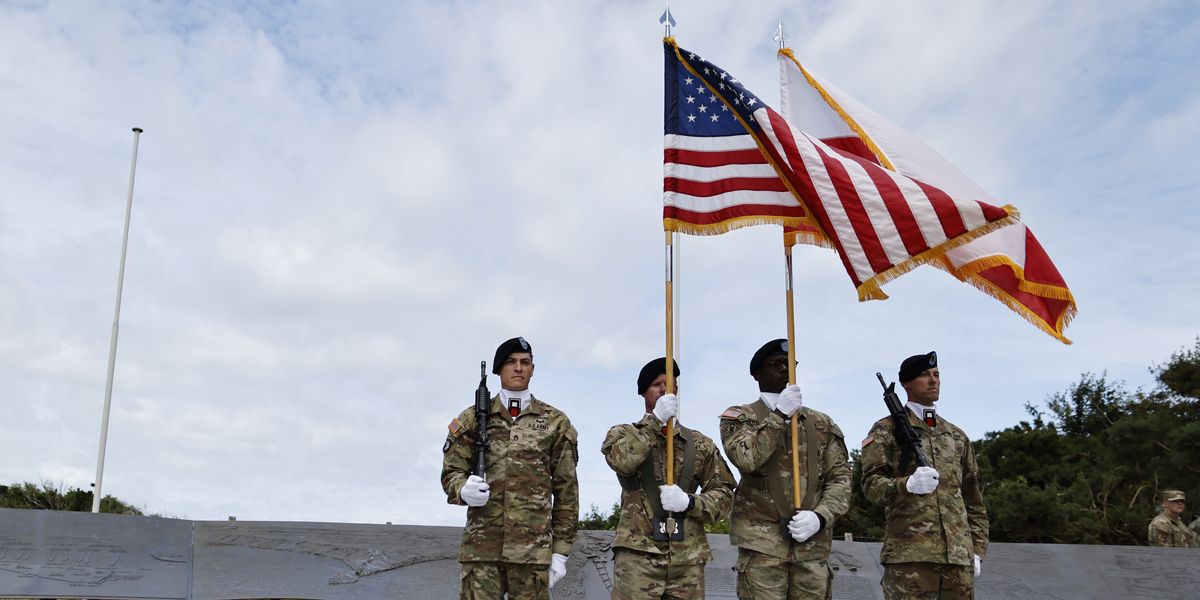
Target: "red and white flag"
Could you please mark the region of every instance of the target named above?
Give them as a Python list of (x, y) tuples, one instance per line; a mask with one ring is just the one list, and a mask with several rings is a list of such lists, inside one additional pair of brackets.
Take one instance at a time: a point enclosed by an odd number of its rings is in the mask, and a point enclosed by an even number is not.
[[(953, 197), (975, 200), (983, 207), (996, 203), (990, 195), (933, 149), (844, 92), (800, 65), (789, 49), (779, 51), (781, 90), (781, 117), (787, 123), (845, 156), (850, 156), (940, 190)], [(956, 244), (928, 262), (998, 299), (1035, 325), (1065, 343), (1071, 343), (1063, 335), (1063, 330), (1077, 312), (1074, 299), (1063, 278), (1031, 231), (1023, 223), (1013, 222), (962, 244)]]

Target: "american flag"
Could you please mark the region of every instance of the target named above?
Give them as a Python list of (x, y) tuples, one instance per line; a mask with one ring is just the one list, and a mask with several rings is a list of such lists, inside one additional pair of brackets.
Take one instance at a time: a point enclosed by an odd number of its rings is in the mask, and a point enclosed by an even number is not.
[[(779, 51), (781, 94), (781, 115), (789, 124), (826, 144), (938, 188), (955, 197), (968, 197), (987, 203), (995, 202), (989, 194), (933, 149), (832, 84), (801, 66), (789, 49)], [(1063, 278), (1033, 233), (1019, 221), (952, 249), (932, 264), (994, 297), (1044, 331), (1065, 343), (1070, 343), (1063, 335), (1063, 330), (1076, 313), (1075, 301)]]
[(714, 235), (749, 225), (766, 224), (784, 224), (793, 237), (803, 242), (827, 245), (799, 202), (761, 151), (755, 139), (725, 101), (682, 63), (671, 38), (664, 43), (666, 61), (665, 82), (664, 223), (665, 230), (697, 235)]
[(736, 78), (695, 54), (681, 49), (669, 37), (666, 43), (684, 70), (677, 71), (679, 77), (688, 76), (700, 81), (712, 96), (738, 118), (744, 133), (750, 135), (793, 196), (801, 200), (807, 219), (835, 247), (862, 300), (886, 298), (879, 286), (921, 264), (937, 260), (949, 250), (1018, 220), (1018, 215), (1012, 207), (1001, 208), (973, 199), (953, 196), (937, 188), (885, 168), (875, 162), (832, 147), (791, 127), (782, 117), (746, 89)]

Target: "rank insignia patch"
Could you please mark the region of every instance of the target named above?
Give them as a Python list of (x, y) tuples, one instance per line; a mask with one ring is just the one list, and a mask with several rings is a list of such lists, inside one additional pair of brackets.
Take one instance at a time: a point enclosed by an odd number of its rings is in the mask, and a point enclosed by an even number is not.
[(874, 441), (874, 439), (873, 434), (869, 434), (863, 441), (862, 443), (862, 447), (864, 448), (869, 444)]
[(731, 418), (735, 419), (740, 417), (742, 415), (741, 411), (734, 409), (729, 409), (724, 412), (721, 415), (722, 418)]
[(453, 419), (448, 426), (449, 429), (452, 434), (457, 434), (463, 426), (457, 419)]

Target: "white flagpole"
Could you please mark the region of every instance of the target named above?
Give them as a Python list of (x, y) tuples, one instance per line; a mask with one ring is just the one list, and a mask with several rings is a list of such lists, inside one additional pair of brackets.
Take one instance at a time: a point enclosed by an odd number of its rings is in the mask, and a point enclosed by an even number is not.
[(102, 495), (102, 482), (111, 402), (119, 324), (119, 319), (128, 236), (130, 221), (139, 137), (143, 130), (137, 127), (131, 129), (135, 133), (128, 190), (125, 220), (116, 298), (116, 305), (110, 347), (102, 422), (99, 447), (97, 469), (92, 507), (92, 513), (99, 513)]
[[(674, 294), (675, 308), (673, 312), (673, 326), (674, 330), (673, 339), (674, 346), (673, 351), (675, 361), (682, 362), (681, 357), (681, 283), (681, 246), (682, 234), (674, 232), (674, 244), (675, 254), (674, 258), (675, 274)], [(674, 420), (681, 423), (681, 401)], [(674, 392), (678, 398), (680, 394), (677, 381)], [(673, 364), (666, 367), (673, 372)]]

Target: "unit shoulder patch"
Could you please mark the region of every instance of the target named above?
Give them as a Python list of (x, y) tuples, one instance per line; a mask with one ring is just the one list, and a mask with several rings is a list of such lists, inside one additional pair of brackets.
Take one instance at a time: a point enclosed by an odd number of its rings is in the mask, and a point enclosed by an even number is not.
[(862, 447), (864, 448), (869, 444), (874, 441), (874, 437), (873, 433), (867, 436), (862, 442)]
[(736, 419), (742, 416), (742, 412), (735, 409), (728, 409), (721, 414), (721, 418), (727, 418)]

